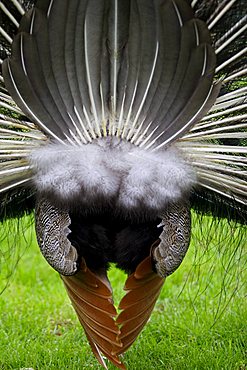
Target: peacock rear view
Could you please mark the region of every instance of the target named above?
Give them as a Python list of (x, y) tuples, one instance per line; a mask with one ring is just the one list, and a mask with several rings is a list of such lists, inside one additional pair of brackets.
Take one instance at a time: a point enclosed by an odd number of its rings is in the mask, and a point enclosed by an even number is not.
[[(246, 86), (246, 54), (245, 39), (247, 26), (244, 1), (161, 0), (53, 0), (21, 1), (1, 1), (0, 53), (2, 74), (0, 92), (0, 216), (2, 221), (34, 211), (37, 239), (41, 252), (51, 266), (60, 273), (72, 303), (96, 357), (105, 368), (104, 355), (117, 367), (125, 369), (120, 356), (131, 346), (149, 318), (166, 278), (179, 267), (189, 247), (191, 230), (190, 210), (246, 224), (247, 205)], [(106, 274), (111, 262), (129, 274), (125, 286), (126, 293), (119, 304), (120, 314), (114, 306), (111, 286)]]

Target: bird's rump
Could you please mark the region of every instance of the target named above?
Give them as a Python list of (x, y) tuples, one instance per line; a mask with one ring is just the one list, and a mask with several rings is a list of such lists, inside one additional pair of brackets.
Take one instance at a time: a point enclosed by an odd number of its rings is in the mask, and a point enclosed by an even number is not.
[(149, 218), (162, 212), (167, 204), (181, 198), (189, 193), (191, 189), (196, 183), (196, 174), (183, 157), (181, 152), (175, 148), (160, 149), (159, 151), (153, 152), (140, 148), (116, 138), (107, 137), (96, 140), (92, 143), (76, 147), (72, 145), (51, 144), (32, 151), (29, 160), (34, 172), (33, 182), (39, 194), (43, 194), (54, 202), (72, 210), (81, 207), (86, 214), (91, 209), (106, 207), (110, 205), (116, 207), (118, 211), (129, 215), (133, 212), (133, 218)]

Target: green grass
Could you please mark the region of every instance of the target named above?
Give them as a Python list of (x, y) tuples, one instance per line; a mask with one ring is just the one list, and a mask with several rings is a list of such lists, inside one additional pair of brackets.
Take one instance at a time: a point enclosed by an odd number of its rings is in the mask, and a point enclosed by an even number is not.
[[(246, 256), (244, 236), (223, 223), (212, 226), (207, 218), (200, 228), (198, 223), (194, 227), (194, 235), (189, 252), (179, 270), (167, 279), (150, 321), (135, 343), (124, 356), (124, 362), (129, 370), (188, 369), (239, 369), (243, 370), (247, 368), (247, 306), (244, 300), (247, 292), (245, 283), (247, 275), (244, 267)], [(11, 234), (13, 246), (30, 244), (18, 265), (8, 287), (0, 297), (0, 370), (30, 368), (37, 370), (62, 370), (101, 369), (93, 355), (68, 299), (59, 276), (44, 261), (36, 245), (33, 231), (28, 230), (21, 232), (23, 236), (16, 240), (14, 226)], [(110, 275), (115, 292), (116, 300), (120, 298), (125, 275), (112, 268)], [(4, 250), (10, 250), (6, 240), (2, 240), (0, 249), (5, 257)], [(205, 238), (198, 238), (202, 228)], [(111, 364), (108, 369), (115, 369)], [(2, 269), (2, 275), (7, 272)]]

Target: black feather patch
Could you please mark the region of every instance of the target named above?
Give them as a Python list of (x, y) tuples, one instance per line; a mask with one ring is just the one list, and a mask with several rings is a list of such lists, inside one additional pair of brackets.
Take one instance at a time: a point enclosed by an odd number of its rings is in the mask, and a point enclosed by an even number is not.
[(71, 223), (70, 227), (71, 232), (68, 237), (74, 247), (75, 246), (80, 256), (83, 256), (89, 268), (93, 270), (106, 269), (109, 267), (109, 263), (114, 263), (120, 268), (129, 273), (133, 272), (139, 263), (150, 254), (151, 245), (159, 238), (161, 231), (157, 225), (161, 222), (158, 218), (148, 222), (140, 222), (127, 219), (119, 213), (116, 213), (114, 208), (86, 215), (81, 213), (70, 213)]

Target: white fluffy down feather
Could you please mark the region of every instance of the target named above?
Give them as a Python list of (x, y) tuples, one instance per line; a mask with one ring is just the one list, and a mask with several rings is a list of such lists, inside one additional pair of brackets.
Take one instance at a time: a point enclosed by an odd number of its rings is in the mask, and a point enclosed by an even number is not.
[(113, 202), (118, 207), (123, 207), (129, 210), (141, 207), (159, 212), (170, 202), (177, 201), (187, 194), (196, 182), (196, 176), (194, 170), (182, 157), (180, 152), (174, 147), (152, 152), (115, 138), (104, 138), (97, 140), (93, 143), (76, 147), (71, 145), (50, 144), (33, 152), (30, 161), (34, 171), (34, 183), (39, 193), (53, 195), (56, 200), (69, 205), (78, 201), (89, 206), (99, 199)]

